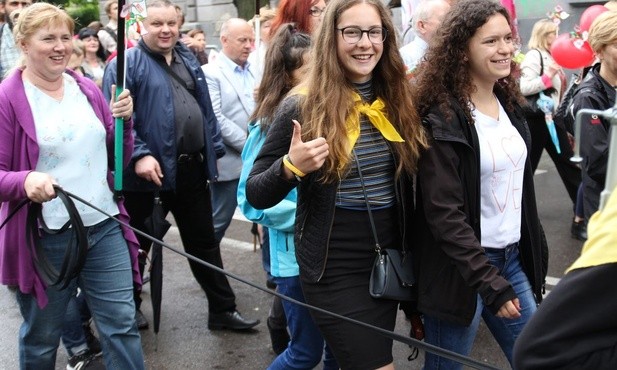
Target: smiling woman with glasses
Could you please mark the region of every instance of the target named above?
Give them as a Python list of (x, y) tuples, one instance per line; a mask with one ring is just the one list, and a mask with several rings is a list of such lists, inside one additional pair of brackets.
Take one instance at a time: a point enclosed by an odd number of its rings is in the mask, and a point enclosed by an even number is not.
[[(411, 178), (415, 170), (420, 151), (426, 148), (426, 138), (411, 98), (411, 85), (405, 80), (405, 68), (394, 37), (386, 38), (387, 34), (396, 32), (389, 11), (380, 0), (331, 0), (323, 13), (321, 25), (314, 37), (314, 51), (308, 64), (309, 71), (301, 85), (279, 105), (261, 150), (257, 156), (246, 184), (247, 200), (253, 207), (265, 209), (277, 204), (293, 189), (297, 187), (297, 207), (295, 216), (296, 252), (302, 289), (307, 303), (391, 331), (395, 324), (398, 304), (397, 300), (373, 299), (369, 293), (369, 281), (375, 256), (375, 239), (369, 219), (370, 214), (382, 248), (409, 250), (411, 233), (406, 227), (413, 211)], [(374, 334), (368, 330), (314, 311), (310, 313), (342, 369), (393, 369), (392, 340)]]
[(276, 15), (272, 22), (270, 33), (270, 35), (274, 35), (282, 24), (287, 23), (294, 23), (298, 31), (304, 33), (311, 34), (316, 31), (321, 21), (324, 12), (326, 8), (326, 4), (325, 0), (281, 0), (277, 9)]

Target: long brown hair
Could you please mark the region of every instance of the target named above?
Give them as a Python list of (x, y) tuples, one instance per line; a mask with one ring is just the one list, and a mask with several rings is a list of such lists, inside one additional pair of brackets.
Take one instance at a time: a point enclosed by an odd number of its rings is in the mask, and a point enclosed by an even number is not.
[(256, 103), (256, 107), (249, 121), (260, 119), (262, 128), (269, 125), (280, 102), (293, 87), (293, 79), (292, 75), (293, 71), (301, 67), (304, 62), (304, 54), (308, 52), (311, 44), (311, 39), (309, 35), (305, 33), (298, 32), (293, 23), (287, 23), (280, 26), (277, 32), (271, 40), (265, 56), (264, 70), (257, 96)]
[(380, 0), (333, 0), (328, 3), (319, 31), (316, 36), (305, 86), (301, 88), (307, 92), (301, 104), (302, 130), (304, 139), (308, 140), (323, 136), (328, 143), (330, 153), (322, 169), (324, 182), (338, 181), (341, 176), (341, 164), (346, 164), (350, 161), (347, 145), (346, 119), (354, 107), (352, 95), (355, 91), (353, 84), (345, 77), (345, 72), (338, 58), (337, 51), (338, 41), (336, 27), (342, 13), (355, 5), (364, 3), (375, 7), (380, 16), (382, 25), (387, 31), (387, 36), (383, 44), (383, 53), (372, 74), (372, 84), (376, 97), (381, 98), (387, 105), (387, 117), (406, 142), (390, 144), (397, 155), (398, 161), (397, 176), (404, 170), (411, 173), (415, 172), (420, 151), (427, 146), (426, 138), (411, 97), (411, 88), (405, 77), (405, 67), (397, 47), (396, 31), (389, 13)]
[[(454, 97), (462, 108), (469, 122), (473, 122), (470, 105), (471, 95), (475, 88), (469, 69), (468, 52), (470, 39), (474, 36), (478, 29), (486, 23), (489, 18), (497, 14), (503, 15), (511, 26), (510, 18), (506, 9), (498, 3), (492, 0), (461, 0), (454, 5), (446, 16), (440, 28), (432, 40), (426, 56), (426, 62), (421, 64), (414, 86), (414, 101), (417, 105), (420, 115), (424, 116), (428, 114), (432, 106), (438, 103), (445, 116), (449, 116), (448, 101), (450, 97)], [(522, 98), (518, 84), (519, 67), (515, 62), (511, 62), (511, 75), (497, 81), (497, 85), (502, 86), (506, 97), (506, 110), (512, 111), (515, 104), (521, 102)]]

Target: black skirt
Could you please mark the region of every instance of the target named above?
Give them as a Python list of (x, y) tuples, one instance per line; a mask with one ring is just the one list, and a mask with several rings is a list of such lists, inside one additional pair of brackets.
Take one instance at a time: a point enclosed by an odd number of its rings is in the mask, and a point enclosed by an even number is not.
[[(330, 238), (326, 265), (322, 278), (316, 283), (310, 283), (303, 279), (302, 285), (306, 300), (309, 304), (391, 331), (395, 328), (398, 301), (375, 299), (369, 295), (369, 280), (373, 263), (376, 256), (374, 240), (367, 211), (358, 211), (336, 208)], [(315, 311), (310, 312), (342, 369), (373, 369), (384, 366), (392, 362), (392, 340), (384, 337), (370, 330)], [(381, 210), (372, 210), (381, 248), (401, 248), (396, 206)]]

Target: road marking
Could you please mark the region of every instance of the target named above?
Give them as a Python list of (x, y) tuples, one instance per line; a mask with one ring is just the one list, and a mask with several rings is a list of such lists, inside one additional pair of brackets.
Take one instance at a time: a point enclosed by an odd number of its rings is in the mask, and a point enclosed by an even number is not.
[(234, 213), (233, 218), (235, 220), (251, 223), (251, 221), (246, 218), (241, 211), (237, 208), (236, 209)]
[[(221, 243), (221, 247), (229, 247), (242, 250), (253, 251), (254, 249), (253, 243), (232, 239), (224, 237)], [(177, 237), (180, 241), (179, 235), (179, 231), (177, 226), (171, 226), (166, 235), (166, 237), (172, 236)], [(175, 247), (177, 246), (172, 246)]]
[(555, 286), (558, 284), (561, 279), (560, 278), (550, 277), (552, 276), (547, 276), (546, 279), (546, 284), (554, 287)]

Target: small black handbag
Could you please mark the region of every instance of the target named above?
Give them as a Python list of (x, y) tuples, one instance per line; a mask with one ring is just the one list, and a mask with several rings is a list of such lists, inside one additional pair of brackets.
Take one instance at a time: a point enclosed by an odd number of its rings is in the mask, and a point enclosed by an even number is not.
[(411, 256), (407, 253), (403, 254), (400, 250), (394, 249), (376, 249), (377, 255), (373, 266), (369, 283), (369, 293), (373, 298), (388, 299), (402, 301), (409, 301), (413, 300), (412, 287), (414, 283), (413, 270)]
[(412, 260), (411, 255), (403, 248), (402, 250), (394, 249), (382, 249), (379, 243), (375, 225), (370, 205), (368, 201), (363, 177), (355, 150), (353, 152), (357, 166), (367, 208), (371, 228), (375, 243), (376, 256), (371, 273), (369, 284), (369, 293), (373, 298), (394, 300), (401, 301), (409, 301), (413, 300), (413, 296), (412, 287), (414, 283)]

